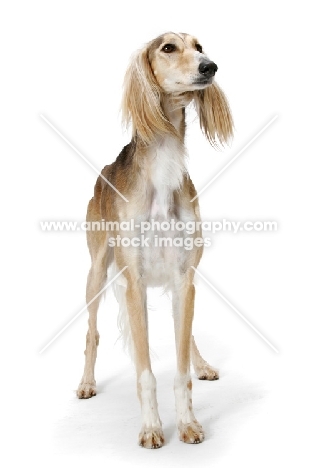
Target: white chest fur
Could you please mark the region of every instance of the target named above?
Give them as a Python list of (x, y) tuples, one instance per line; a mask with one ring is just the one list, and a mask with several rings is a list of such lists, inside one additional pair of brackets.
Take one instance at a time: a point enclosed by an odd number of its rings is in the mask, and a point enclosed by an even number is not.
[(149, 173), (150, 181), (154, 190), (150, 215), (152, 218), (159, 215), (167, 219), (169, 206), (172, 201), (173, 192), (181, 186), (183, 180), (183, 176), (186, 171), (185, 164), (185, 151), (183, 145), (172, 138), (168, 138), (150, 150), (148, 157), (149, 157), (150, 168)]
[[(175, 139), (171, 138), (167, 138), (150, 149), (147, 156), (149, 167), (149, 179), (148, 183), (153, 187), (151, 200), (144, 218), (153, 225), (153, 221), (160, 224), (163, 222), (178, 221), (180, 217), (178, 208), (173, 206), (173, 193), (181, 187), (183, 183), (183, 177), (186, 172), (185, 161), (185, 151), (183, 145)], [(172, 279), (173, 269), (179, 269), (179, 264), (183, 259), (186, 252), (178, 248), (174, 247), (170, 241), (178, 235), (184, 237), (182, 232), (177, 233), (174, 228), (162, 231), (162, 229), (156, 228), (144, 233), (146, 238), (149, 240), (148, 247), (142, 249), (143, 272), (148, 285), (153, 285), (157, 286), (165, 284)], [(164, 243), (162, 246), (157, 243), (164, 239)]]

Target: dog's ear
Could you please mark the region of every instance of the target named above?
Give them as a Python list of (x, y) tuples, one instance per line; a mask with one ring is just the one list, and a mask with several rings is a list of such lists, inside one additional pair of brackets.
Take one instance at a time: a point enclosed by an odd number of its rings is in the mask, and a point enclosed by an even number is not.
[(176, 131), (164, 114), (161, 104), (161, 90), (152, 72), (148, 57), (148, 49), (145, 48), (134, 55), (127, 70), (124, 81), (124, 86), (122, 104), (122, 110), (123, 122), (127, 125), (132, 121), (133, 132), (133, 136), (140, 139), (146, 145), (151, 144), (155, 139), (157, 135), (172, 134)]
[(234, 125), (229, 105), (226, 96), (218, 85), (215, 82), (203, 90), (198, 90), (194, 92), (194, 97), (195, 107), (199, 117), (201, 129), (211, 145), (216, 148), (221, 144), (222, 146), (230, 141), (233, 135)]

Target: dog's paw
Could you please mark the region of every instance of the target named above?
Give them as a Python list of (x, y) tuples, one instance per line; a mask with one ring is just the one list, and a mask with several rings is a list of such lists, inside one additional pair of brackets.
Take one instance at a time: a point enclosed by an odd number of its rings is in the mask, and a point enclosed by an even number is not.
[(91, 397), (96, 395), (96, 386), (95, 381), (94, 381), (90, 383), (84, 382), (82, 381), (79, 386), (76, 393), (79, 399), (86, 399), (91, 398)]
[(161, 427), (149, 427), (143, 426), (141, 431), (139, 435), (139, 445), (145, 448), (154, 449), (161, 448), (164, 444), (164, 435)]
[(188, 424), (180, 423), (178, 427), (179, 435), (180, 440), (184, 442), (185, 443), (192, 444), (196, 444), (200, 443), (204, 440), (205, 436), (202, 426), (195, 420), (193, 422)]
[(203, 380), (209, 380), (211, 381), (220, 379), (219, 378), (219, 372), (208, 364), (206, 362), (204, 365), (196, 367), (195, 370), (198, 379)]

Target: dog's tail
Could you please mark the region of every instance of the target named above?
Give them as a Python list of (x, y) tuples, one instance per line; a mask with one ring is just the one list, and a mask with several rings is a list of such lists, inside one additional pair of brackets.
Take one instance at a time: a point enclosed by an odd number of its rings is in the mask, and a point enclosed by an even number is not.
[[(118, 327), (120, 334), (119, 339), (121, 339), (123, 343), (123, 347), (126, 352), (130, 355), (133, 360), (134, 356), (134, 349), (127, 309), (126, 296), (126, 291), (127, 281), (125, 277), (121, 274), (116, 280), (113, 284), (113, 288), (114, 294), (119, 304), (119, 310), (117, 322)], [(112, 276), (118, 275), (118, 269), (115, 263), (112, 267)]]

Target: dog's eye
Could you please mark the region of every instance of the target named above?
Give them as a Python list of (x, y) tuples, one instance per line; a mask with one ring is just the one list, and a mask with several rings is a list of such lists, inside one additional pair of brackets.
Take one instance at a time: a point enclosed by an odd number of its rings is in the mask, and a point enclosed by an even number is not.
[(202, 53), (203, 50), (201, 45), (199, 44), (195, 44), (195, 48), (196, 48), (198, 52)]
[(165, 44), (163, 48), (161, 49), (166, 53), (170, 53), (175, 51), (176, 50), (176, 46), (173, 44)]

